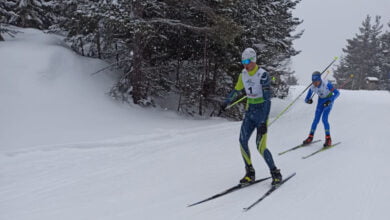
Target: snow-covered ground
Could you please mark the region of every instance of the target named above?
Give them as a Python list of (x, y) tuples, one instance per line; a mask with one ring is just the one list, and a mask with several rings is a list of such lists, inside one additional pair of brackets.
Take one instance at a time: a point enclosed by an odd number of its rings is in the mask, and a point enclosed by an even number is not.
[[(101, 61), (78, 56), (65, 47), (58, 37), (30, 29), (23, 29), (24, 33), (13, 39), (0, 44), (0, 220), (26, 220), (173, 219), (325, 219), (389, 219), (390, 179), (390, 149), (387, 139), (390, 128), (390, 93), (382, 91), (342, 91), (330, 116), (333, 141), (343, 141), (341, 145), (303, 161), (301, 157), (321, 147), (321, 143), (280, 156), (277, 153), (295, 145), (306, 137), (314, 112), (314, 105), (307, 105), (301, 100), (269, 129), (268, 145), (284, 175), (297, 171), (296, 176), (268, 198), (248, 212), (243, 213), (242, 208), (248, 206), (269, 188), (270, 181), (261, 183), (212, 201), (190, 208), (185, 206), (237, 184), (244, 173), (238, 142), (240, 122), (230, 122), (222, 119), (204, 120), (192, 120), (177, 116), (173, 113), (119, 104), (105, 94), (115, 80), (110, 72), (89, 76), (93, 72), (107, 64)], [(258, 178), (269, 175), (264, 162), (255, 150), (253, 137), (251, 141), (252, 155)], [(274, 101), (271, 117), (275, 115), (304, 88), (295, 86), (288, 100)], [(322, 125), (320, 123), (316, 138), (324, 139)]]

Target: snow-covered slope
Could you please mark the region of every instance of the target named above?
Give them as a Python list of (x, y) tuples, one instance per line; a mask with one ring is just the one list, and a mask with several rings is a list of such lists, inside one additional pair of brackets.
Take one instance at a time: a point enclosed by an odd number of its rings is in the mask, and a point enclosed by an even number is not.
[(94, 72), (108, 65), (104, 62), (79, 56), (70, 50), (66, 48), (59, 37), (54, 35), (47, 35), (33, 29), (21, 29), (25, 33), (17, 35), (16, 39), (10, 38), (5, 42), (0, 42), (0, 98), (1, 102), (0, 115), (1, 122), (0, 139), (0, 150), (29, 147), (39, 145), (51, 145), (61, 143), (85, 142), (100, 140), (128, 135), (147, 135), (151, 132), (167, 128), (186, 127), (180, 120), (170, 114), (165, 114), (162, 118), (159, 113), (147, 113), (141, 108), (134, 107), (130, 108), (120, 105), (106, 95), (114, 81), (114, 74), (108, 72), (90, 76)]
[[(298, 175), (249, 212), (245, 213), (241, 210), (255, 200), (268, 189), (270, 182), (264, 182), (216, 200), (191, 208), (185, 206), (221, 191), (237, 183), (243, 174), (243, 165), (238, 145), (240, 122), (231, 122), (224, 120), (190, 120), (156, 110), (146, 110), (135, 106), (129, 107), (117, 103), (104, 94), (114, 82), (108, 73), (91, 77), (90, 73), (105, 65), (102, 61), (80, 57), (64, 47), (55, 36), (43, 34), (37, 30), (23, 29), (25, 33), (7, 42), (0, 42), (0, 220), (28, 220), (169, 219), (352, 219), (389, 219), (390, 177), (388, 169), (390, 150), (386, 139), (390, 129), (390, 93), (381, 91), (342, 91), (330, 117), (334, 141), (342, 141), (341, 145), (304, 161), (300, 157), (320, 148), (321, 144), (295, 151), (282, 156), (277, 156), (278, 152), (293, 146), (306, 137), (314, 112), (314, 106), (299, 102), (270, 128), (268, 145), (284, 175), (296, 171)], [(253, 137), (250, 146), (258, 178), (269, 175), (264, 162), (255, 150)], [(295, 87), (288, 100), (274, 102), (271, 115), (274, 116), (301, 91), (303, 87)], [(323, 129), (320, 123), (316, 138), (323, 138)]]

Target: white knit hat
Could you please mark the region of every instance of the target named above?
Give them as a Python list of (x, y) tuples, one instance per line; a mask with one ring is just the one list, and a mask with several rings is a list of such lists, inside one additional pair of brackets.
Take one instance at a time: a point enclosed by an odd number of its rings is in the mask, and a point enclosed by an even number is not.
[(242, 56), (242, 60), (250, 59), (252, 62), (256, 62), (256, 53), (254, 49), (252, 48), (247, 48), (243, 51)]

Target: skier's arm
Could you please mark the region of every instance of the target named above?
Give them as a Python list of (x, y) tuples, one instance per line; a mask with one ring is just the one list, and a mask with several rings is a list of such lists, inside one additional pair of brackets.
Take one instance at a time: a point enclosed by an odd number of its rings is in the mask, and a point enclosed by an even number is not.
[(265, 101), (270, 101), (271, 97), (271, 87), (270, 78), (268, 72), (264, 72), (261, 78), (260, 82), (262, 86), (263, 97)]
[(234, 89), (234, 90), (231, 91), (225, 99), (224, 103), (226, 106), (232, 102), (238, 95), (239, 91), (238, 91)]
[(329, 82), (327, 86), (330, 92), (331, 90), (332, 94), (330, 97), (330, 98), (332, 102), (336, 99), (337, 99), (340, 94), (340, 93), (337, 89), (333, 87), (333, 85)]
[(337, 89), (334, 89), (332, 99), (333, 101), (339, 97), (340, 93)]
[(237, 82), (235, 86), (234, 90), (229, 93), (224, 102), (225, 105), (226, 103), (226, 105), (232, 102), (238, 95), (240, 91), (244, 89), (244, 85), (242, 81), (242, 74), (240, 74)]
[(244, 85), (242, 79), (242, 74), (240, 74), (236, 84), (235, 86), (235, 90), (238, 91), (240, 91), (244, 89)]
[(269, 72), (264, 72), (261, 78), (260, 82), (262, 86), (262, 90), (263, 94), (265, 109), (265, 114), (267, 115), (267, 119), (270, 111), (271, 103), (271, 86), (270, 77), (268, 73)]
[(311, 97), (313, 93), (311, 88), (310, 88), (307, 93), (305, 100), (306, 104), (307, 103), (311, 102), (308, 100), (311, 100)]

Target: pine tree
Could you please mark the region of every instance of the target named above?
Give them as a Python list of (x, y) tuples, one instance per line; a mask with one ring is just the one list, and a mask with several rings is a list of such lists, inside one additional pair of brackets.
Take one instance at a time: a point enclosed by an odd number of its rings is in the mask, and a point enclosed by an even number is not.
[[(390, 90), (390, 31), (386, 31), (381, 37), (380, 39), (381, 41), (381, 51), (382, 75), (382, 80), (383, 80), (385, 85), (383, 86), (387, 87), (388, 90)], [(388, 26), (390, 29), (390, 23), (389, 21)]]
[(16, 1), (5, 0), (0, 2), (0, 41), (4, 41), (3, 35), (6, 34), (7, 34), (13, 38), (16, 33), (17, 35), (17, 31), (10, 29), (7, 24), (10, 22), (8, 21), (16, 20), (18, 16), (15, 12), (12, 11), (13, 7), (14, 9), (16, 5)]
[(352, 39), (347, 40), (347, 46), (342, 50), (345, 54), (335, 72), (335, 77), (338, 84), (344, 84), (353, 73), (354, 77), (350, 86), (351, 89), (363, 89), (365, 85), (365, 78), (369, 76), (381, 78), (380, 48), (379, 36), (383, 27), (380, 23), (380, 17), (376, 15), (375, 24), (371, 25), (371, 17), (368, 15), (362, 23), (362, 27), (359, 28), (360, 33), (358, 34)]
[(2, 23), (6, 24), (16, 20), (19, 16), (12, 10), (15, 8), (16, 8), (17, 2), (14, 0), (5, 0), (0, 2), (0, 23)]
[(3, 14), (3, 20), (5, 17), (6, 23), (22, 27), (29, 27), (41, 29), (46, 29), (52, 24), (51, 7), (51, 1), (49, 0), (4, 0), (0, 5), (0, 13)]

